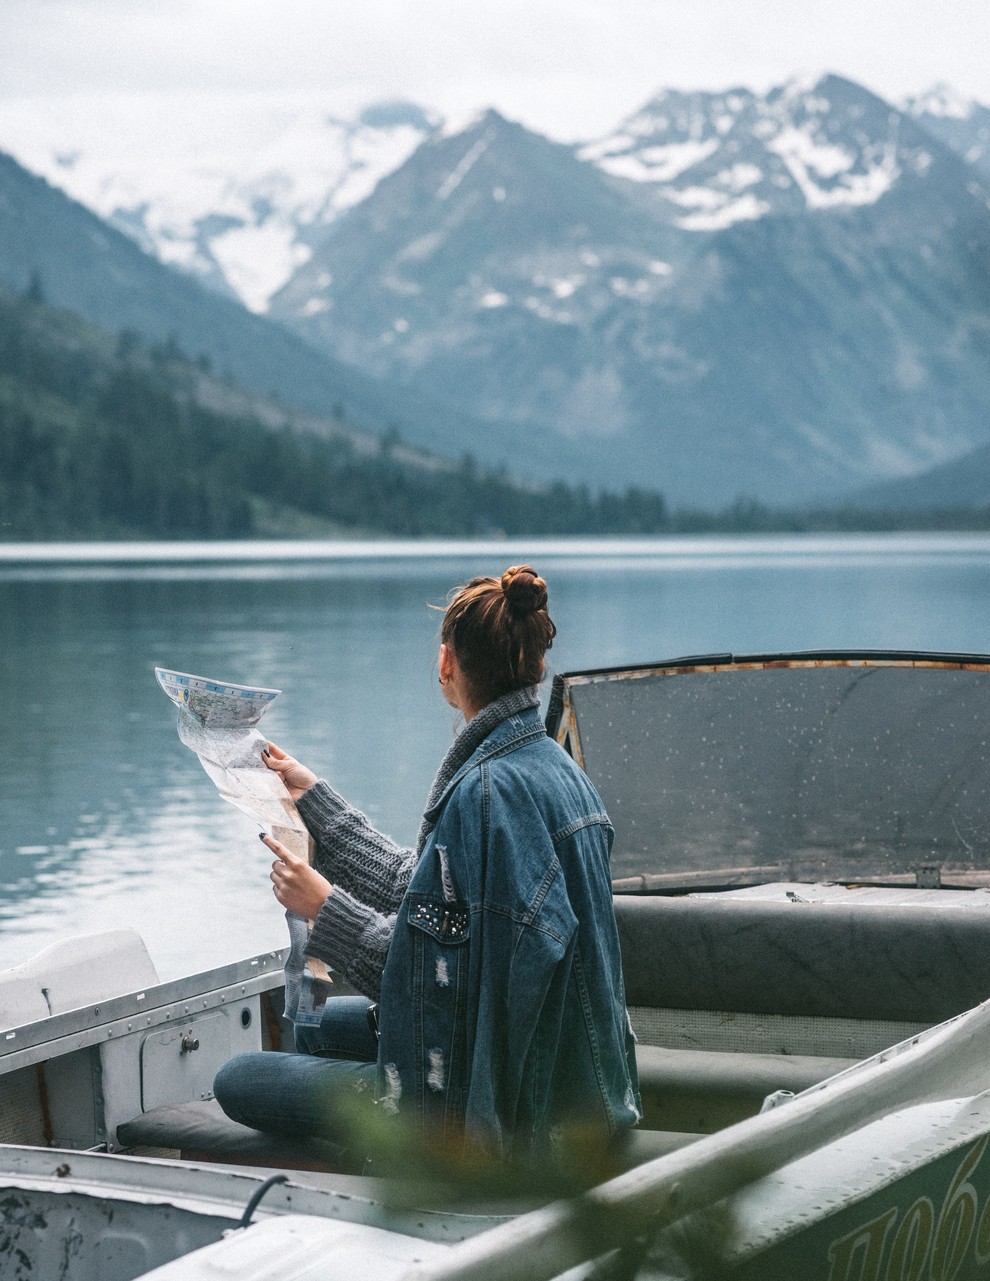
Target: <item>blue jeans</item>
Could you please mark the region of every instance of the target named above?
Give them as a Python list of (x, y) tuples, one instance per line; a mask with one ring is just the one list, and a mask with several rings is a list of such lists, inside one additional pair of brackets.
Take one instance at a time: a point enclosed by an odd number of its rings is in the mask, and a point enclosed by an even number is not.
[(317, 1027), (295, 1029), (297, 1053), (257, 1052), (238, 1055), (223, 1065), (215, 1076), (213, 1091), (224, 1112), (234, 1121), (262, 1131), (326, 1138), (346, 1146), (353, 1144), (363, 1116), (369, 1112), (377, 1089), (377, 1040), (369, 1021), (369, 1001), (362, 997), (337, 997), (327, 1001), (321, 1023)]

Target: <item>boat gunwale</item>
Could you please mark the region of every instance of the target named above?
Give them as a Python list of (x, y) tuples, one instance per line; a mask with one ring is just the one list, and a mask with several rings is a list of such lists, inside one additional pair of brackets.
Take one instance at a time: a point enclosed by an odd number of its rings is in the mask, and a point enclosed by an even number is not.
[(73, 1051), (141, 1030), (173, 1022), (180, 1025), (183, 1020), (241, 999), (247, 999), (283, 984), (283, 969), (288, 947), (260, 954), (205, 971), (123, 993), (10, 1028), (0, 1028), (0, 1075)]

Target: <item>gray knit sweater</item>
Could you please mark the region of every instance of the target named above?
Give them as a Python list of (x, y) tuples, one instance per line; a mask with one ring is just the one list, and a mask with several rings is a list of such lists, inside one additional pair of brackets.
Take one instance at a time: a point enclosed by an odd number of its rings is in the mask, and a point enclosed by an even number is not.
[(315, 866), (334, 886), (315, 919), (306, 951), (346, 977), (360, 991), (376, 1000), (398, 910), (433, 825), (428, 816), (454, 775), (495, 728), (507, 718), (539, 703), (539, 689), (536, 685), (501, 696), (471, 719), (451, 745), (432, 784), (415, 850), (402, 847), (372, 826), (369, 820), (322, 780), (307, 790), (296, 804), (315, 842)]

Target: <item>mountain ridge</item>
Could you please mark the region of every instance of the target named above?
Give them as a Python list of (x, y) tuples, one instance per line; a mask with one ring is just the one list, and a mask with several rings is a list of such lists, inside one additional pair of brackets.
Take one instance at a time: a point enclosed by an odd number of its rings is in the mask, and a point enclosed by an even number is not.
[[(742, 493), (766, 500), (784, 492), (797, 502), (833, 497), (881, 477), (921, 469), (974, 446), (987, 436), (990, 389), (981, 361), (990, 263), (981, 249), (990, 237), (986, 189), (962, 159), (875, 95), (834, 75), (817, 84), (809, 98), (767, 95), (776, 130), (740, 153), (732, 122), (718, 136), (752, 172), (757, 154), (771, 154), (789, 176), (780, 207), (708, 229), (685, 225), (667, 183), (634, 183), (489, 112), (463, 133), (424, 144), (365, 201), (328, 226), (311, 259), (273, 299), (271, 313), (318, 345), (380, 375), (439, 391), (494, 423), (514, 422), (571, 457), (571, 476), (589, 465), (608, 482), (644, 475), (678, 501), (724, 503)], [(717, 178), (726, 160), (705, 147), (695, 121), (692, 129), (705, 154), (680, 171), (681, 193), (701, 191), (699, 164)], [(765, 145), (787, 134), (790, 151), (779, 156)], [(656, 160), (656, 132), (644, 136)]]
[[(410, 441), (451, 455), (472, 451), (484, 462), (523, 460), (535, 475), (614, 485), (644, 481), (679, 502), (719, 505), (740, 495), (808, 501), (832, 498), (937, 465), (980, 445), (990, 432), (990, 387), (985, 363), (988, 283), (988, 180), (977, 164), (983, 117), (930, 95), (899, 108), (852, 81), (831, 75), (757, 94), (745, 88), (705, 95), (664, 90), (599, 141), (576, 147), (550, 141), (490, 111), (459, 130), (421, 118), (425, 133), (397, 167), (384, 167), (366, 196), (305, 229), (305, 252), (273, 299), (268, 314), (333, 363), (335, 388), (353, 387), (354, 420), (380, 431), (399, 421)], [(281, 381), (296, 401), (313, 405), (312, 388), (296, 374)], [(172, 321), (184, 344), (197, 351), (200, 329)], [(240, 358), (256, 386), (269, 358)], [(249, 339), (243, 322), (227, 315), (220, 326)]]
[(378, 434), (417, 431), (428, 438), (431, 424), (441, 415), (459, 423), (467, 440), (478, 431), (470, 416), (417, 389), (392, 387), (311, 347), (303, 339), (268, 318), (251, 314), (237, 301), (203, 288), (195, 279), (150, 257), (130, 238), (0, 150), (0, 286), (22, 294), (37, 277), (47, 299), (112, 332), (130, 328), (151, 343), (177, 342), (189, 355), (207, 357), (215, 369), (248, 388), (326, 417), (339, 408), (356, 427)]

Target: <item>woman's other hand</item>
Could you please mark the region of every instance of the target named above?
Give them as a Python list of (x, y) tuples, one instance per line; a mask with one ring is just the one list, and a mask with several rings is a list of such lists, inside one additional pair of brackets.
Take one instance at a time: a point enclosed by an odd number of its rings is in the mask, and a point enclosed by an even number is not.
[(302, 858), (296, 856), (285, 846), (263, 831), (259, 837), (276, 856), (270, 876), (276, 898), (283, 907), (308, 920), (314, 920), (332, 888), (331, 884)]
[(318, 780), (315, 774), (270, 741), (262, 751), (262, 758), (267, 767), (280, 775), (291, 797), (294, 802)]

